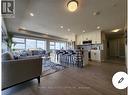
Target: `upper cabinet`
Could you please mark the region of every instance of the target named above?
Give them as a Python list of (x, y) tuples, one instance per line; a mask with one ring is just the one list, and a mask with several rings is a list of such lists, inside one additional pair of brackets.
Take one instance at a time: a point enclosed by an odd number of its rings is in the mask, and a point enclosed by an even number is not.
[(82, 45), (83, 41), (85, 41), (92, 40), (92, 44), (102, 43), (101, 42), (101, 31), (94, 31), (92, 32), (86, 32), (81, 34), (77, 36), (77, 45)]

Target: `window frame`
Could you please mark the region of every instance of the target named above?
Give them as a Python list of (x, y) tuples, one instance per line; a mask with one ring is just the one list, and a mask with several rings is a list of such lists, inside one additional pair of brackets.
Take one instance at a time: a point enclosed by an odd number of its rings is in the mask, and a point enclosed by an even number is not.
[[(23, 50), (23, 49), (26, 49), (26, 44), (25, 43), (26, 41), (25, 41), (25, 38), (22, 38), (22, 37), (13, 37), (12, 40), (13, 41), (12, 47), (13, 46), (13, 49), (16, 49), (16, 50)], [(14, 48), (15, 46), (14, 44), (24, 44), (24, 48), (23, 49), (20, 49), (20, 48)], [(17, 38), (17, 39), (23, 39), (24, 41), (23, 42), (20, 42), (20, 41), (19, 42), (18, 41), (14, 41), (14, 38)], [(13, 46), (14, 45), (14, 46)]]

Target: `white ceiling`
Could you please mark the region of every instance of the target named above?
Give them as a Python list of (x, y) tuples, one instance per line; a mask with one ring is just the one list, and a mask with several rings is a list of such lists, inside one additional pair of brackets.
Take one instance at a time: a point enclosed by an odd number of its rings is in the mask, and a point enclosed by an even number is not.
[[(77, 11), (73, 13), (69, 12), (66, 7), (66, 2), (67, 4), (68, 0), (15, 0), (16, 2), (16, 13), (15, 18), (11, 18), (5, 19), (5, 22), (9, 31), (16, 32), (19, 27), (22, 27), (27, 29), (28, 30), (34, 31), (42, 33), (49, 33), (47, 34), (63, 37), (67, 37), (67, 35), (80, 34), (84, 30), (87, 32), (89, 32), (97, 30), (97, 26), (100, 26), (102, 30), (107, 31), (109, 32), (110, 30), (118, 28), (125, 28), (126, 12), (125, 6), (126, 8), (126, 0), (76, 0), (79, 2), (79, 6)], [(100, 14), (95, 16), (92, 14), (95, 12), (100, 12)], [(30, 12), (34, 13), (34, 15), (33, 17), (29, 15)], [(69, 27), (71, 30), (69, 33), (67, 30)], [(61, 30), (60, 26), (64, 26), (63, 30), (62, 28)]]

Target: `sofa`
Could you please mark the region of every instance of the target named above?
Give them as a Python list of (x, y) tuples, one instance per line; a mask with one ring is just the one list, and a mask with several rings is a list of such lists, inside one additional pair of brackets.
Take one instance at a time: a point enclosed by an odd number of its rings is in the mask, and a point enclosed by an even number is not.
[(18, 50), (12, 51), (12, 53), (14, 57), (15, 59), (16, 57), (16, 59), (20, 57), (33, 56), (38, 55), (39, 56), (43, 56), (41, 57), (46, 56), (47, 56), (47, 51), (42, 49), (40, 49), (36, 48), (38, 49), (34, 49), (22, 50)]
[(27, 57), (25, 58), (15, 60), (11, 54), (12, 53), (7, 52), (7, 53), (2, 54), (2, 90), (10, 87), (23, 82), (36, 78), (38, 79), (38, 83), (40, 83), (40, 77), (42, 70), (42, 58), (38, 56)]

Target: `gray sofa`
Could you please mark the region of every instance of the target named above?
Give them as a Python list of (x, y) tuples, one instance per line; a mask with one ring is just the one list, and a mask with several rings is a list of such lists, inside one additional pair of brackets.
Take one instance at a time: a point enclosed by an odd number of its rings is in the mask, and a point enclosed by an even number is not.
[(12, 86), (23, 82), (31, 79), (36, 78), (38, 79), (38, 83), (40, 83), (40, 77), (42, 70), (42, 59), (43, 58), (39, 57), (35, 56), (37, 57), (31, 57), (23, 59), (14, 60), (10, 60), (8, 57), (6, 61), (4, 57), (2, 61), (2, 89), (5, 89)]

